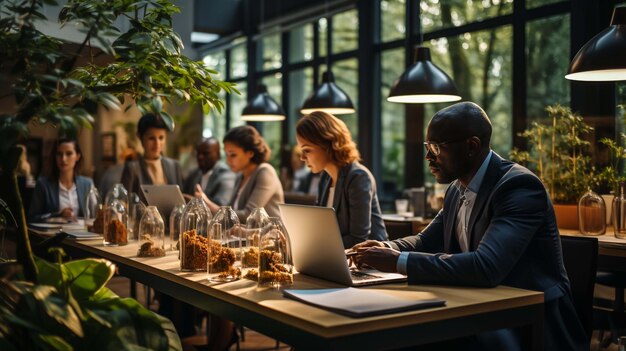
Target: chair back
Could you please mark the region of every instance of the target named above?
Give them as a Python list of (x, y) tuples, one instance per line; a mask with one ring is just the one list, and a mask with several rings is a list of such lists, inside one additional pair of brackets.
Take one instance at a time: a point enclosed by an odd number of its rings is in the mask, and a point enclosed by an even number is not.
[(564, 265), (569, 278), (574, 303), (576, 311), (589, 339), (591, 338), (593, 317), (593, 297), (596, 273), (597, 269), (598, 245), (598, 238), (589, 237), (567, 236), (561, 236), (562, 249)]

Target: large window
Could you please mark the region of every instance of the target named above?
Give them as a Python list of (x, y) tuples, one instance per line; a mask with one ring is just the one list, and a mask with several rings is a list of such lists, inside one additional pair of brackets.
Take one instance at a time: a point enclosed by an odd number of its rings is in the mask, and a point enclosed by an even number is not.
[[(270, 162), (276, 169), (280, 168), (280, 155), (282, 136), (281, 134), (283, 121), (274, 121), (272, 122), (262, 122), (262, 134), (264, 138), (271, 150), (271, 155)], [(270, 96), (280, 103), (282, 94), (282, 75), (279, 73), (263, 77), (262, 83), (266, 85)]]
[(545, 107), (552, 104), (558, 103), (564, 105), (569, 105), (569, 92), (570, 82), (563, 78), (569, 64), (570, 43), (568, 38), (570, 29), (569, 16), (558, 16), (538, 20), (526, 23), (527, 80), (526, 90), (527, 96), (527, 117), (529, 121), (540, 119), (546, 116)]
[(358, 15), (356, 10), (350, 10), (338, 14), (332, 17), (332, 53), (335, 54), (356, 49), (358, 45), (358, 29), (359, 25), (358, 20)]
[(513, 0), (497, 0), (475, 1), (439, 0), (422, 0), (420, 4), (422, 31), (427, 32), (444, 28), (459, 26), (470, 23), (504, 15), (512, 13), (513, 7)]
[(381, 24), (381, 32), (380, 39), (384, 42), (405, 38), (406, 33), (406, 25), (405, 21), (406, 5), (406, 0), (380, 0)]
[[(204, 112), (202, 136), (206, 138), (213, 136), (221, 140), (225, 134), (226, 130), (226, 113), (225, 109), (220, 113), (214, 107)], [(224, 51), (221, 51), (205, 56), (203, 61), (206, 66), (218, 72), (216, 78), (220, 80), (226, 79), (226, 56)], [(221, 91), (219, 97), (225, 101), (226, 95)]]

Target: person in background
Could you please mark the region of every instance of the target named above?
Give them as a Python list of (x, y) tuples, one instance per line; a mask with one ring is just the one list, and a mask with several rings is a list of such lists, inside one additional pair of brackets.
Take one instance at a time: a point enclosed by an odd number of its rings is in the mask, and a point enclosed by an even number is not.
[(182, 187), (183, 180), (181, 168), (178, 162), (162, 155), (165, 145), (166, 137), (168, 129), (161, 117), (153, 114), (146, 114), (140, 118), (137, 128), (137, 135), (141, 142), (144, 152), (137, 160), (126, 162), (122, 173), (121, 181), (128, 192), (136, 192), (145, 201), (139, 185), (148, 184), (160, 185), (169, 184), (174, 184)]
[(52, 173), (49, 177), (43, 176), (38, 179), (31, 201), (28, 216), (29, 222), (40, 222), (56, 216), (72, 222), (77, 217), (85, 214), (85, 199), (93, 184), (93, 179), (78, 175), (82, 157), (80, 146), (76, 140), (67, 138), (61, 138), (56, 140), (52, 148), (53, 156), (49, 158), (52, 162)]
[(347, 248), (369, 239), (384, 240), (388, 238), (384, 225), (377, 195), (376, 182), (369, 170), (358, 162), (360, 158), (359, 153), (348, 129), (344, 122), (330, 114), (319, 111), (301, 117), (296, 126), (296, 137), (298, 144), (302, 151), (302, 159), (314, 174), (323, 171), (320, 180), (316, 205), (331, 207), (336, 211), (344, 246)]
[(307, 177), (310, 172), (301, 158), (302, 153), (300, 149), (296, 144), (289, 153), (289, 159), (288, 166), (281, 169), (281, 182), (285, 192), (290, 192), (307, 193), (305, 189), (305, 182)]
[[(435, 284), (486, 287), (501, 285), (544, 292), (544, 350), (589, 350), (585, 332), (577, 316), (572, 299), (569, 282), (563, 263), (559, 234), (552, 203), (541, 180), (524, 167), (503, 159), (490, 149), (491, 123), (486, 113), (476, 103), (462, 102), (446, 108), (436, 113), (428, 125), (425, 146), (430, 170), (438, 183), (451, 183), (445, 194), (443, 208), (423, 231), (417, 235), (386, 242), (369, 241), (353, 246), (357, 253), (354, 259), (359, 266), (369, 266), (388, 272), (399, 272), (407, 275), (409, 284)], [(435, 349), (504, 350), (520, 350), (523, 339), (518, 330), (503, 329), (494, 332), (482, 333)]]
[(236, 176), (227, 165), (220, 161), (220, 144), (217, 138), (212, 137), (201, 140), (196, 147), (196, 155), (198, 168), (189, 175), (185, 181), (183, 189), (185, 197), (192, 196), (196, 190), (196, 185), (200, 185), (200, 187), (209, 199), (217, 205), (225, 205), (229, 203), (233, 195)]
[[(251, 126), (246, 125), (233, 128), (225, 135), (223, 142), (226, 160), (232, 171), (238, 173), (235, 185), (235, 192), (229, 203), (233, 208), (243, 224), (253, 208), (264, 207), (269, 216), (276, 217), (280, 216), (278, 204), (284, 202), (284, 193), (279, 179), (275, 170), (268, 162), (271, 152), (267, 144), (255, 128)], [(196, 184), (196, 196), (202, 197), (210, 209), (214, 213), (219, 209), (219, 205), (209, 199), (200, 187)]]

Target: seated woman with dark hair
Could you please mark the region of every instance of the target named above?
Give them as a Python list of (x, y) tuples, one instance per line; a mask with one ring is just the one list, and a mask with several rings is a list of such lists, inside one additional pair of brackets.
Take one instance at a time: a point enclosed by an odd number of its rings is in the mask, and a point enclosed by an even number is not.
[(162, 155), (165, 145), (168, 128), (160, 116), (152, 114), (145, 114), (139, 121), (137, 127), (137, 135), (141, 142), (144, 152), (137, 160), (126, 162), (122, 174), (121, 182), (128, 191), (137, 193), (143, 200), (143, 194), (140, 190), (140, 185), (147, 184), (161, 185), (168, 184), (175, 184), (182, 188), (183, 179), (180, 165), (177, 161)]
[(59, 217), (69, 220), (73, 220), (85, 214), (85, 199), (93, 184), (92, 179), (78, 175), (78, 171), (81, 163), (82, 155), (80, 147), (76, 139), (62, 138), (55, 141), (50, 159), (52, 163), (52, 173), (49, 177), (43, 176), (38, 179), (32, 198), (28, 214), (28, 222), (40, 222), (52, 217)]
[(383, 221), (377, 195), (376, 182), (373, 176), (368, 169), (358, 162), (360, 158), (359, 153), (348, 129), (344, 122), (330, 114), (319, 111), (301, 117), (296, 126), (296, 140), (302, 151), (302, 158), (313, 173), (322, 173), (318, 190), (316, 205), (330, 207), (335, 209), (343, 241), (344, 247), (349, 248), (358, 243), (369, 239), (378, 240), (387, 240), (387, 235)]
[[(284, 202), (284, 196), (282, 186), (275, 170), (268, 162), (271, 152), (264, 140), (254, 127), (245, 125), (233, 128), (227, 133), (223, 140), (223, 145), (227, 163), (233, 172), (239, 173), (235, 186), (235, 193), (230, 203), (240, 219), (243, 223), (254, 208), (263, 207), (270, 216), (280, 216), (278, 204)], [(201, 196), (205, 201), (212, 212), (216, 212), (220, 206), (209, 200), (201, 189), (197, 187), (195, 196)]]

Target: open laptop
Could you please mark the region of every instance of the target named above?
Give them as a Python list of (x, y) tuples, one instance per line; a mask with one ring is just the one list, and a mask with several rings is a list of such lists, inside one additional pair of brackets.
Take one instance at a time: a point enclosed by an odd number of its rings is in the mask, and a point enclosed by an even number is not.
[(169, 217), (172, 210), (175, 206), (185, 204), (185, 200), (178, 185), (141, 185), (141, 189), (148, 205), (157, 207), (164, 220)]
[(319, 207), (289, 204), (279, 204), (282, 218), (290, 237), (294, 263), (296, 270), (301, 273), (332, 281), (349, 286), (360, 286), (393, 282), (406, 281), (406, 275), (394, 273), (386, 273), (371, 269), (358, 269), (349, 266), (345, 253), (339, 227), (334, 209), (326, 207)]

